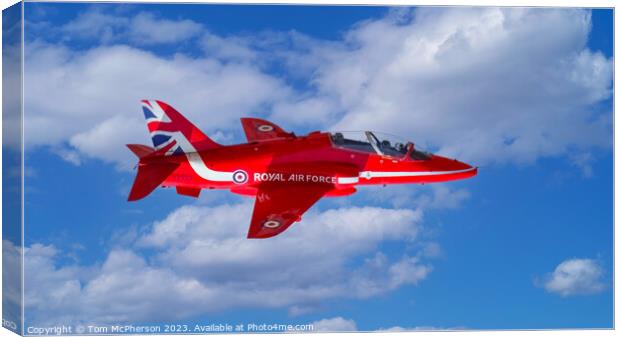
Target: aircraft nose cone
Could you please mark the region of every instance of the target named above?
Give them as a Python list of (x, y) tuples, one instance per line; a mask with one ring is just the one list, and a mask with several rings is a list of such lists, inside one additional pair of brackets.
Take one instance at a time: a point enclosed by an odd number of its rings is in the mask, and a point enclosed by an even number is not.
[(454, 159), (438, 156), (433, 156), (433, 164), (437, 170), (448, 172), (452, 172), (454, 176), (460, 179), (470, 177), (477, 175), (477, 167), (474, 167), (466, 163)]
[(443, 170), (448, 171), (459, 171), (471, 169), (473, 168), (471, 165), (461, 162), (455, 159), (448, 158), (439, 156), (434, 156), (434, 165)]
[(458, 160), (453, 160), (453, 166), (454, 170), (466, 170), (474, 168), (470, 165), (463, 162), (457, 161)]
[(477, 167), (474, 167), (466, 163), (455, 160), (453, 160), (453, 170), (455, 174), (462, 178), (466, 178), (471, 177), (477, 175)]

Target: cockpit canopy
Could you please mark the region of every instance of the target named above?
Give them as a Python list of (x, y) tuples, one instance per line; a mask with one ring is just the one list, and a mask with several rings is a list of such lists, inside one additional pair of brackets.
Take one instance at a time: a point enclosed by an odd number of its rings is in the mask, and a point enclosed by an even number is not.
[[(402, 140), (401, 138), (393, 135), (378, 132), (364, 131), (338, 131), (329, 133), (334, 146), (363, 152), (372, 153), (399, 158), (403, 158), (409, 152), (409, 156), (411, 160), (429, 160), (431, 155), (428, 153), (416, 150), (413, 143)], [(411, 146), (411, 151), (408, 150)]]

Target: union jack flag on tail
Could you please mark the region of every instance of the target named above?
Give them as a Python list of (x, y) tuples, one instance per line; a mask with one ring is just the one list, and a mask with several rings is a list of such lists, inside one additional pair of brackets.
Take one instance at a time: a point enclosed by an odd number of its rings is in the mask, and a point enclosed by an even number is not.
[(156, 100), (142, 100), (142, 107), (144, 115), (154, 148), (137, 144), (127, 144), (128, 148), (140, 159), (137, 166), (138, 172), (130, 193), (128, 200), (138, 200), (149, 194), (170, 176), (178, 167), (180, 163), (157, 160), (152, 160), (157, 157), (183, 155), (189, 158), (199, 158), (198, 151), (216, 148), (221, 146), (213, 141), (172, 107), (164, 102)]
[(194, 125), (172, 107), (164, 102), (156, 100), (142, 100), (142, 107), (148, 130), (150, 134), (154, 147), (158, 154), (169, 155), (177, 155), (216, 148), (221, 146), (208, 137)]

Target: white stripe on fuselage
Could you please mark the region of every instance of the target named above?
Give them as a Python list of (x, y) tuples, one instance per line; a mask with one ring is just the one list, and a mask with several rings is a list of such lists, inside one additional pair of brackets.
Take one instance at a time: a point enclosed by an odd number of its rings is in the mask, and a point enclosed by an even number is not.
[(353, 177), (338, 177), (338, 184), (355, 184), (359, 182), (359, 177), (357, 176)]
[(200, 156), (198, 152), (193, 152), (189, 153), (185, 153), (193, 170), (202, 178), (206, 180), (214, 181), (223, 182), (233, 181), (233, 172), (221, 171), (212, 170), (206, 166), (204, 162)]
[[(464, 170), (444, 171), (423, 171), (401, 172), (377, 171), (361, 171), (358, 177), (338, 177), (338, 184), (354, 184), (358, 183), (360, 178), (365, 178), (369, 180), (373, 178), (386, 178), (409, 177), (438, 176), (436, 175), (456, 174), (469, 172), (474, 170), (477, 168), (473, 167)], [(212, 181), (221, 181), (223, 182), (232, 181), (233, 172), (221, 171), (216, 171), (207, 167), (201, 157), (188, 142), (185, 147), (181, 143), (181, 148), (185, 150), (189, 146), (194, 151), (185, 153), (192, 168), (201, 178)]]
[(389, 177), (409, 177), (430, 176), (464, 173), (472, 171), (476, 169), (475, 166), (467, 169), (450, 171), (417, 171), (401, 172), (379, 171), (362, 171), (359, 176), (367, 179)]
[(446, 171), (417, 171), (401, 172), (379, 171), (364, 171), (360, 172), (358, 177), (338, 177), (338, 184), (354, 184), (359, 182), (359, 178), (364, 178), (368, 180), (374, 178), (386, 178), (409, 177), (434, 176), (439, 175), (464, 173), (469, 172), (475, 169), (474, 167), (462, 170)]
[(189, 163), (192, 168), (197, 175), (206, 180), (220, 182), (224, 182), (233, 181), (233, 172), (212, 170), (207, 166), (200, 155), (193, 146), (181, 132), (171, 132), (172, 137), (185, 153)]
[[(190, 165), (197, 175), (206, 180), (212, 181), (223, 182), (233, 181), (233, 172), (225, 171), (219, 171), (213, 170), (206, 166), (205, 162), (193, 146), (181, 132), (159, 132), (163, 134), (170, 134), (185, 153)], [(473, 167), (464, 170), (444, 171), (417, 171), (401, 172), (379, 171), (361, 171), (357, 177), (338, 177), (338, 184), (355, 184), (359, 182), (359, 178), (365, 178), (368, 180), (374, 178), (418, 177), (425, 176), (431, 176), (451, 174), (465, 173), (477, 169)]]

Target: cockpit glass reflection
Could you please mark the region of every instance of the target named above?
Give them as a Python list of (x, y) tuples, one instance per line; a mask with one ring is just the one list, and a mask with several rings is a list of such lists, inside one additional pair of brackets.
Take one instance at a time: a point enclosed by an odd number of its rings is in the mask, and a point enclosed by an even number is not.
[(330, 134), (333, 143), (337, 147), (371, 153), (398, 158), (402, 158), (408, 154), (410, 145), (411, 149), (409, 156), (411, 160), (426, 160), (430, 159), (430, 154), (422, 151), (417, 150), (413, 144), (397, 136), (380, 132), (362, 131), (338, 131)]

